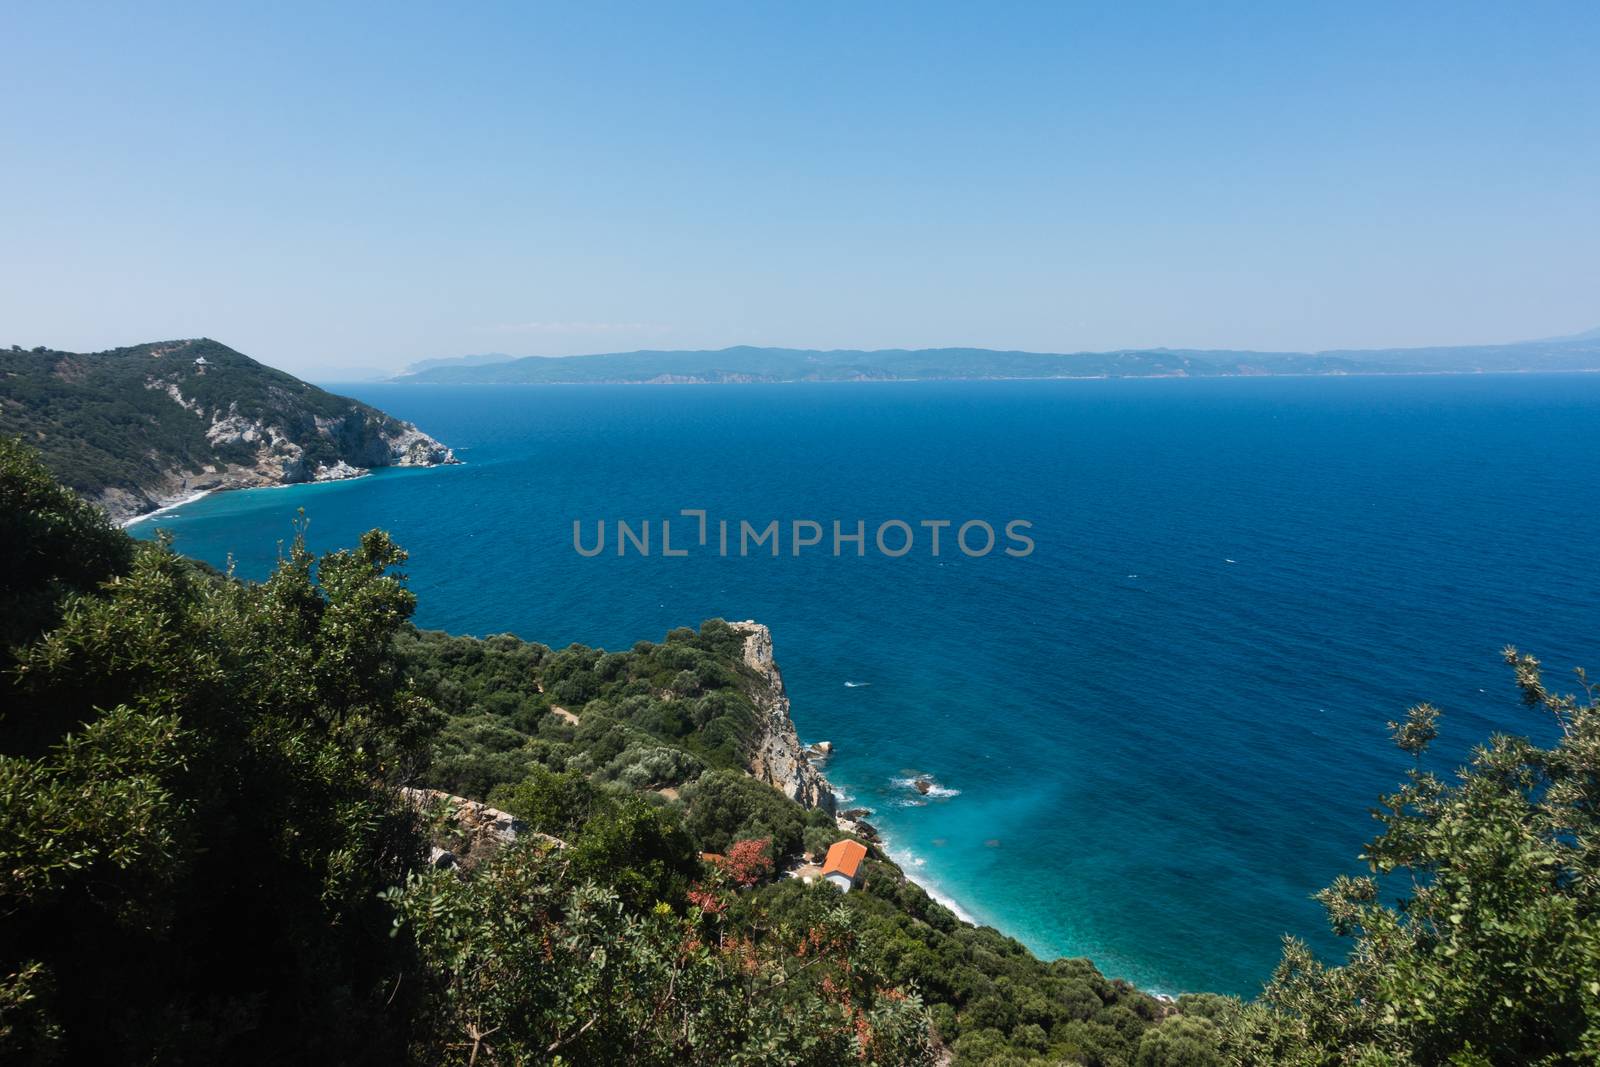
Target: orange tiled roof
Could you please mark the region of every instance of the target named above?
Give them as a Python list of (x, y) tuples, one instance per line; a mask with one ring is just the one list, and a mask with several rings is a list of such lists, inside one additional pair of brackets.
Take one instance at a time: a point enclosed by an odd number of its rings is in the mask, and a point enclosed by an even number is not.
[(866, 847), (860, 843), (852, 840), (842, 840), (832, 845), (828, 851), (822, 870), (823, 877), (836, 872), (841, 873), (850, 879), (854, 880), (867, 853)]

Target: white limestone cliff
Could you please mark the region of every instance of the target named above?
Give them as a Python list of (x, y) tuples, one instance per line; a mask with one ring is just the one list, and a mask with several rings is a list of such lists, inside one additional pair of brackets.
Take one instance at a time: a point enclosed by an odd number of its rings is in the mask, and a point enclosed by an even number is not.
[(750, 774), (770, 784), (806, 808), (819, 808), (832, 815), (836, 810), (836, 797), (826, 778), (811, 764), (800, 742), (790, 712), (790, 704), (781, 674), (774, 660), (771, 632), (765, 625), (752, 621), (729, 623), (732, 629), (744, 636), (743, 661), (755, 676), (750, 692), (758, 717), (757, 731), (750, 755)]

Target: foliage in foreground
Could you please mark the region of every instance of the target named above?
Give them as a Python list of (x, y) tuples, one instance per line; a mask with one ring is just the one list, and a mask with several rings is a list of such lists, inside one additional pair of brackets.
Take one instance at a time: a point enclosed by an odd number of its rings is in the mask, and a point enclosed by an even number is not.
[(1282, 961), (1260, 1000), (1228, 1020), (1236, 1061), (1251, 1064), (1549, 1064), (1600, 1063), (1600, 712), (1595, 690), (1579, 672), (1582, 696), (1558, 695), (1545, 687), (1538, 660), (1508, 648), (1505, 653), (1526, 707), (1545, 715), (1557, 738), (1553, 747), (1541, 747), (1524, 738), (1497, 734), (1449, 782), (1422, 768), (1421, 759), (1437, 732), (1438, 709), (1422, 703), (1392, 726), (1397, 744), (1419, 760), (1406, 785), (1381, 800), (1382, 835), (1365, 850), (1372, 875), (1341, 878), (1319, 895), (1337, 932), (1355, 939), (1348, 962), (1335, 968), (1319, 964), (1300, 941), (1288, 940)]
[(870, 964), (874, 954), (831, 889), (816, 887), (788, 924), (771, 929), (730, 928), (723, 917), (728, 892), (709, 888), (695, 893), (699, 904), (681, 914), (664, 902), (645, 910), (631, 909), (613, 892), (577, 879), (565, 850), (529, 846), (508, 851), (466, 883), (443, 871), (417, 875), (391, 896), (398, 908), (397, 922), (416, 939), (428, 981), (430, 1046), (441, 1063), (534, 1063), (556, 1058), (572, 1063), (805, 1065), (925, 1063), (932, 1059), (926, 1017), (917, 999), (887, 985)]
[[(85, 1062), (259, 1062), (394, 1056), (404, 1048), (404, 1018), (385, 1003), (404, 948), (386, 936), (387, 913), (376, 894), (403, 877), (421, 847), (388, 784), (403, 774), (431, 713), (409, 690), (390, 648), (413, 600), (391, 569), (404, 557), (381, 533), (315, 564), (298, 543), (269, 582), (253, 587), (216, 579), (154, 543), (133, 548), (97, 514), (64, 492), (34, 496), (5, 551), (14, 558), (70, 558), (75, 547), (124, 542), (122, 552), (102, 552), (104, 584), (96, 590), (60, 571), (8, 572), (5, 599), (28, 604), (56, 589), (65, 595), (10, 647), (0, 695), (0, 1058), (17, 1063), (60, 1056)], [(38, 475), (33, 460), (9, 442), (0, 442), (0, 497), (11, 499)]]

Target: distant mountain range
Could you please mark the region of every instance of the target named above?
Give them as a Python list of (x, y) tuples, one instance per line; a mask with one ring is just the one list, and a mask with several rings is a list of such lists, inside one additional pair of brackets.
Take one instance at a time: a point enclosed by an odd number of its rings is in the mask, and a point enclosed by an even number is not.
[(402, 375), (412, 375), (443, 367), (473, 367), (515, 361), (518, 357), (503, 353), (486, 353), (451, 357), (431, 358), (418, 361), (407, 366)]
[(1302, 352), (1263, 352), (1236, 350), (1132, 349), (1105, 352), (1043, 353), (966, 348), (863, 350), (812, 350), (745, 346), (699, 351), (641, 351), (562, 357), (513, 357), (496, 354), (422, 361), (394, 380), (409, 383), (446, 384), (638, 384), (1142, 377), (1600, 371), (1600, 328), (1567, 337), (1493, 345)]

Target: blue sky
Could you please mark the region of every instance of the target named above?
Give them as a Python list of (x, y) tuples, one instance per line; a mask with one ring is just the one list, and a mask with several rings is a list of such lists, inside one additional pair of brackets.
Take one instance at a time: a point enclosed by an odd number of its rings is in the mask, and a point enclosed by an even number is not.
[(1600, 4), (1502, 4), (535, 4), (450, 5), (6, 5), (0, 16), (8, 56), (0, 109), (0, 343), (91, 349), (166, 337), (209, 335), (276, 365), (308, 375), (486, 350), (536, 354), (757, 344), (815, 347), (967, 345), (1061, 351), (1129, 346), (1315, 348), (1491, 341), (1570, 333), (1600, 324)]

